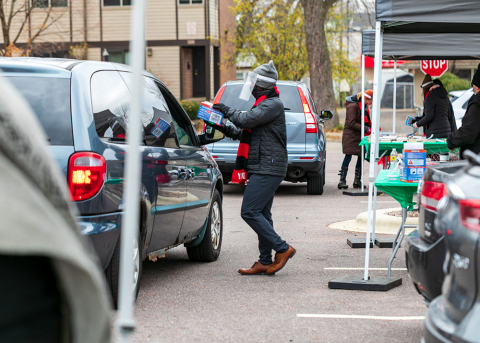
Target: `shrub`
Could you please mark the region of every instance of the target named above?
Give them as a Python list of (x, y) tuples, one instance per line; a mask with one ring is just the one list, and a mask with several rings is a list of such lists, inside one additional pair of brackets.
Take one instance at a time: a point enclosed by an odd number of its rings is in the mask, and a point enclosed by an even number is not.
[(470, 81), (463, 79), (459, 78), (455, 75), (451, 73), (447, 72), (439, 78), (448, 92), (460, 90), (466, 90), (470, 88), (471, 88)]
[(195, 120), (201, 103), (193, 101), (189, 101), (181, 100), (180, 103), (190, 118), (191, 120)]

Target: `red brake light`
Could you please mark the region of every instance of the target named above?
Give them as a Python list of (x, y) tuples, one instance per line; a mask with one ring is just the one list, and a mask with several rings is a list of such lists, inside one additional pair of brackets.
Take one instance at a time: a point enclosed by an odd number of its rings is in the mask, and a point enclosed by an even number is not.
[(464, 227), (471, 230), (475, 231), (480, 232), (480, 200), (460, 200), (459, 203), (460, 207), (461, 221)]
[(438, 203), (440, 199), (447, 195), (447, 190), (444, 184), (439, 182), (425, 181), (422, 190), (420, 199), (421, 205), (425, 208), (436, 212)]
[(106, 163), (103, 157), (98, 154), (90, 152), (78, 152), (71, 155), (68, 167), (68, 184), (72, 200), (75, 201), (81, 201), (89, 199), (96, 195), (100, 190), (104, 183), (106, 175)]
[(305, 117), (306, 133), (317, 133), (317, 125), (316, 121), (315, 116), (311, 111), (310, 107), (302, 89), (298, 85), (298, 91), (300, 96)]
[(217, 104), (221, 102), (220, 101), (223, 95), (224, 91), (226, 87), (227, 86), (222, 86), (215, 97), (213, 104)]

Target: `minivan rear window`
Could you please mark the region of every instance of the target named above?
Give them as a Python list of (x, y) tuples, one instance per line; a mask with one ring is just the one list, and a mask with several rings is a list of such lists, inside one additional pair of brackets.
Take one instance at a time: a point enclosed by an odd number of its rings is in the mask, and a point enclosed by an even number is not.
[[(249, 101), (245, 101), (239, 98), (239, 95), (244, 84), (235, 84), (233, 85), (227, 85), (220, 101), (222, 103), (230, 107), (238, 109), (244, 111), (251, 109), (255, 101), (254, 97), (251, 95)], [(303, 109), (301, 101), (298, 90), (297, 86), (283, 85), (278, 84), (277, 88), (280, 94), (280, 99), (283, 103), (286, 111), (303, 113)]]
[(70, 79), (66, 78), (36, 77), (14, 76), (9, 76), (8, 79), (16, 88), (29, 104), (39, 120), (49, 140), (49, 145), (73, 145), (70, 98)]

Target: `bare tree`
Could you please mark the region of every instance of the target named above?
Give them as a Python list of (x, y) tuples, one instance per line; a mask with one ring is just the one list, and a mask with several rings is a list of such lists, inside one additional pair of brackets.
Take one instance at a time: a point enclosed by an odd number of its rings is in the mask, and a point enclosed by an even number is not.
[[(0, 0), (0, 21), (2, 29), (3, 45), (0, 49), (0, 56), (11, 56), (13, 51), (17, 49), (17, 45), (21, 39), (23, 34), (29, 30), (31, 31), (27, 40), (27, 50), (31, 50), (34, 43), (45, 31), (59, 20), (67, 11), (67, 6), (64, 11), (52, 11), (56, 4), (64, 0), (51, 0), (51, 3), (47, 0)], [(40, 25), (33, 27), (28, 27), (33, 14), (38, 15), (37, 11), (42, 11), (43, 16)]]
[(309, 62), (310, 80), (310, 85), (314, 101), (321, 110), (332, 110), (335, 114), (333, 120), (326, 122), (327, 129), (336, 126), (339, 122), (339, 118), (336, 112), (336, 104), (333, 86), (332, 71), (332, 65), (329, 52), (325, 26), (330, 8), (339, 0), (326, 0), (322, 1), (316, 0), (302, 0), (302, 4), (304, 10), (306, 41)]
[[(336, 105), (332, 73), (332, 62), (329, 50), (329, 43), (327, 32), (325, 26), (329, 19), (329, 13), (333, 6), (343, 0), (301, 0), (304, 10), (304, 22), (309, 63), (310, 79), (310, 85), (315, 103), (323, 110), (330, 110), (334, 111), (334, 115), (333, 120), (326, 122), (326, 127), (331, 128), (339, 125), (339, 118), (336, 112)], [(357, 11), (363, 11), (368, 14), (372, 7), (372, 0), (352, 0), (351, 8)]]

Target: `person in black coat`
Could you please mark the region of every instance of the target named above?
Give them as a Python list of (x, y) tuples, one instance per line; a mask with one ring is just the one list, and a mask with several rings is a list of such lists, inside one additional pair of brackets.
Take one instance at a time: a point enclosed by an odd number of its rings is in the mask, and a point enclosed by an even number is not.
[(449, 149), (461, 147), (461, 156), (463, 156), (463, 151), (470, 150), (477, 154), (480, 153), (480, 79), (480, 63), (472, 81), (472, 85), (475, 96), (469, 102), (465, 115), (462, 120), (462, 126), (457, 130), (450, 134), (447, 139), (447, 145)]
[(424, 127), (424, 132), (427, 138), (429, 137), (436, 138), (447, 138), (450, 133), (456, 130), (456, 124), (453, 109), (446, 90), (440, 80), (432, 80), (429, 74), (427, 74), (422, 85), (423, 86), (424, 100), (424, 116), (414, 123), (413, 124), (414, 128)]

